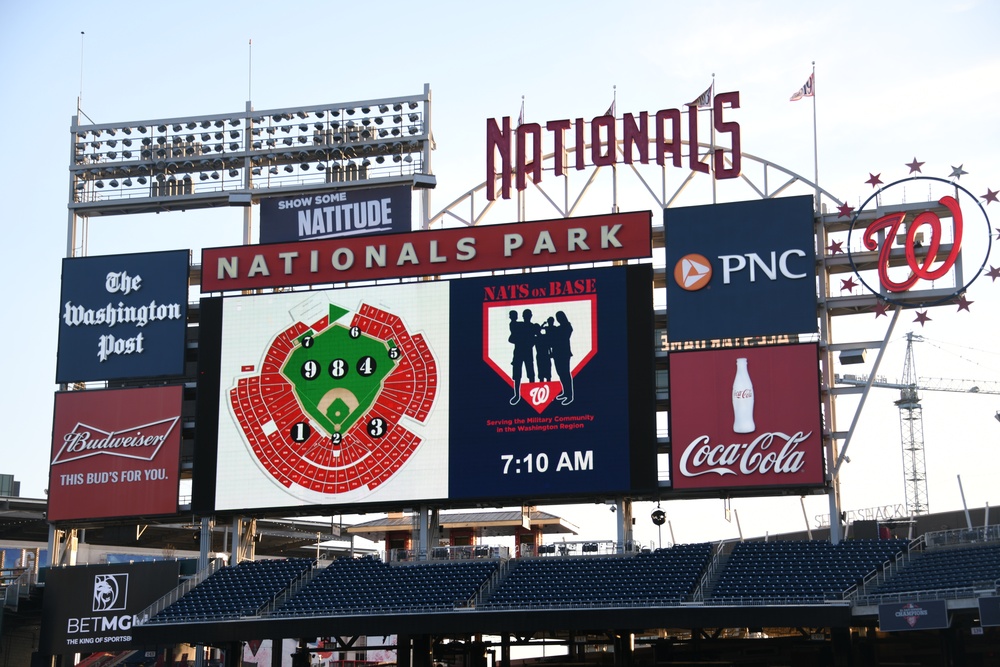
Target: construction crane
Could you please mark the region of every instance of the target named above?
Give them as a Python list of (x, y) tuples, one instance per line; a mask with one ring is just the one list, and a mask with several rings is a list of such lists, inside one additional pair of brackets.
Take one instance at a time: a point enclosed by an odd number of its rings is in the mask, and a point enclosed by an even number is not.
[[(899, 389), (900, 398), (894, 402), (900, 412), (900, 426), (907, 513), (911, 516), (929, 514), (922, 414), (919, 391), (942, 391), (981, 394), (1000, 394), (1000, 382), (926, 377), (917, 378), (912, 343), (925, 340), (921, 336), (908, 331), (902, 381), (891, 382), (879, 376), (871, 381), (871, 387)], [(836, 383), (865, 387), (869, 382), (868, 376), (846, 374), (835, 378)], [(1000, 421), (1000, 411), (995, 417)]]

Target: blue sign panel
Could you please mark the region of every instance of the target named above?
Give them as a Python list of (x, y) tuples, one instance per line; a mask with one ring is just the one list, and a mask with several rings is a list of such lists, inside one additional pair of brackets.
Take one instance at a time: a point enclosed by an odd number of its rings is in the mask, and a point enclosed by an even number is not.
[(664, 211), (668, 297), (668, 339), (674, 342), (680, 341), (813, 332), (817, 331), (815, 259), (812, 196), (792, 197), (670, 209)]
[(411, 190), (407, 185), (384, 187), (336, 190), (311, 194), (262, 199), (260, 205), (260, 243), (273, 243), (411, 231)]
[[(452, 282), (451, 321), (452, 361), (450, 377), (453, 406), (450, 415), (449, 498), (543, 497), (624, 492), (645, 485), (635, 463), (644, 457), (644, 470), (654, 469), (652, 453), (653, 381), (649, 356), (650, 320), (641, 314), (649, 309), (651, 284), (648, 267), (623, 267), (499, 276)], [(645, 282), (628, 278), (641, 273)], [(636, 357), (645, 355), (645, 369)]]
[(917, 602), (895, 603), (880, 604), (878, 608), (879, 630), (883, 632), (940, 629), (948, 628), (950, 624), (945, 600), (926, 600)]
[(63, 260), (56, 383), (64, 383), (143, 377), (177, 376), (183, 374), (188, 290), (189, 251), (183, 250), (125, 255), (69, 258)]
[(1000, 626), (1000, 597), (991, 596), (979, 598), (980, 620), (980, 625), (984, 627), (993, 626), (993, 627)]

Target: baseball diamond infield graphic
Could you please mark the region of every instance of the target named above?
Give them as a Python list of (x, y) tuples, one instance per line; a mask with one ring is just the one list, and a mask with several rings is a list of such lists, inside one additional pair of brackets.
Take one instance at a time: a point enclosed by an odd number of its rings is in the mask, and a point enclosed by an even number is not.
[(438, 394), (439, 365), (423, 333), (411, 333), (403, 317), (362, 299), (354, 312), (341, 304), (347, 290), (339, 290), (329, 296), (273, 295), (260, 308), (250, 307), (243, 317), (255, 320), (280, 308), (292, 322), (278, 327), (256, 357), (241, 357), (227, 395), (228, 411), (244, 445), (260, 471), (286, 491), (303, 501), (339, 502), (339, 496), (369, 495), (396, 475), (422, 444), (421, 426), (426, 425)]

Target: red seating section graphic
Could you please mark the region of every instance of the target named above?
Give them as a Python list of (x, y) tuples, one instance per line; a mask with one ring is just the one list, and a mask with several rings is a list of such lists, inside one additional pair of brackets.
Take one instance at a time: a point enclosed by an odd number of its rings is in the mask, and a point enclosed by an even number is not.
[[(363, 334), (384, 342), (391, 341), (400, 351), (395, 367), (386, 378), (372, 408), (344, 434), (339, 444), (333, 444), (329, 435), (322, 432), (301, 408), (291, 384), (280, 372), (284, 362), (299, 344), (298, 339), (311, 329), (316, 335), (331, 325), (327, 316), (309, 326), (298, 322), (276, 336), (267, 350), (258, 375), (239, 378), (230, 393), (231, 407), (244, 437), (260, 463), (274, 479), (287, 488), (296, 485), (323, 494), (339, 494), (365, 487), (372, 491), (398, 471), (422, 440), (399, 423), (403, 415), (419, 422), (425, 421), (433, 404), (437, 388), (437, 367), (429, 348), (421, 335), (410, 335), (397, 315), (363, 304), (349, 326), (357, 326)], [(310, 423), (311, 434), (304, 442), (297, 442), (290, 437), (295, 425), (301, 422)], [(385, 421), (385, 433), (377, 438), (370, 435), (366, 427), (374, 416)]]

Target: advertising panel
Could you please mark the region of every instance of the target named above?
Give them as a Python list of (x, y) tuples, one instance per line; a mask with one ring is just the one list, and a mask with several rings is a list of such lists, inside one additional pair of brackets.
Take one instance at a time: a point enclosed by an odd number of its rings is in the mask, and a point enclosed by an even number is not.
[(668, 337), (671, 342), (813, 332), (817, 331), (815, 259), (812, 196), (794, 197), (664, 209), (668, 303)]
[(181, 431), (182, 386), (62, 392), (55, 394), (54, 420), (48, 503), (48, 519), (53, 522), (66, 520), (173, 514), (177, 512)]
[[(214, 509), (220, 511), (317, 505), (347, 505), (454, 498), (545, 496), (626, 491), (655, 484), (651, 296), (652, 272), (648, 265), (519, 275), (485, 279), (427, 282), (237, 297), (222, 300), (219, 366), (217, 474), (214, 483)], [(638, 315), (627, 318), (630, 303)]]
[(182, 250), (137, 254), (63, 259), (59, 337), (57, 359), (56, 383), (64, 383), (143, 377), (177, 376), (183, 374), (188, 290), (189, 251)]
[(453, 287), (451, 384), (453, 397), (461, 397), (461, 405), (451, 410), (451, 498), (513, 497), (534, 498), (578, 494), (612, 494), (642, 487), (653, 480), (638, 478), (631, 454), (646, 456), (646, 470), (655, 469), (652, 454), (655, 420), (649, 324), (643, 326), (641, 313), (650, 311), (652, 277), (647, 267), (620, 268), (512, 275), (459, 281)]
[(298, 195), (293, 197), (271, 197), (260, 200), (260, 243), (273, 243), (376, 234), (391, 232), (411, 232), (411, 208), (412, 190), (406, 185), (373, 188), (347, 189)]
[(951, 625), (945, 600), (926, 600), (921, 602), (894, 603), (880, 604), (878, 608), (879, 628), (880, 632), (944, 629)]
[(53, 655), (95, 652), (105, 650), (120, 651), (142, 647), (133, 637), (136, 616), (178, 585), (179, 561), (172, 560), (129, 564), (97, 565), (52, 568), (47, 572), (39, 645), (40, 651)]
[(457, 229), (429, 230), (417, 233), (395, 234), (206, 249), (202, 251), (202, 293), (225, 291), (462, 273), (631, 259), (652, 256), (651, 213), (638, 212)]
[(381, 287), (269, 294), (223, 300), (216, 504), (218, 510), (443, 497), (447, 495), (447, 414), (449, 407), (449, 386), (445, 381), (449, 366), (449, 282), (440, 281)]
[(816, 344), (797, 345), (671, 353), (669, 374), (671, 397), (670, 425), (671, 441), (671, 481), (674, 489), (726, 489), (801, 486), (821, 486), (824, 481), (818, 348)]
[(980, 625), (984, 627), (993, 626), (993, 627), (1000, 626), (1000, 597), (990, 596), (979, 598), (980, 621)]

